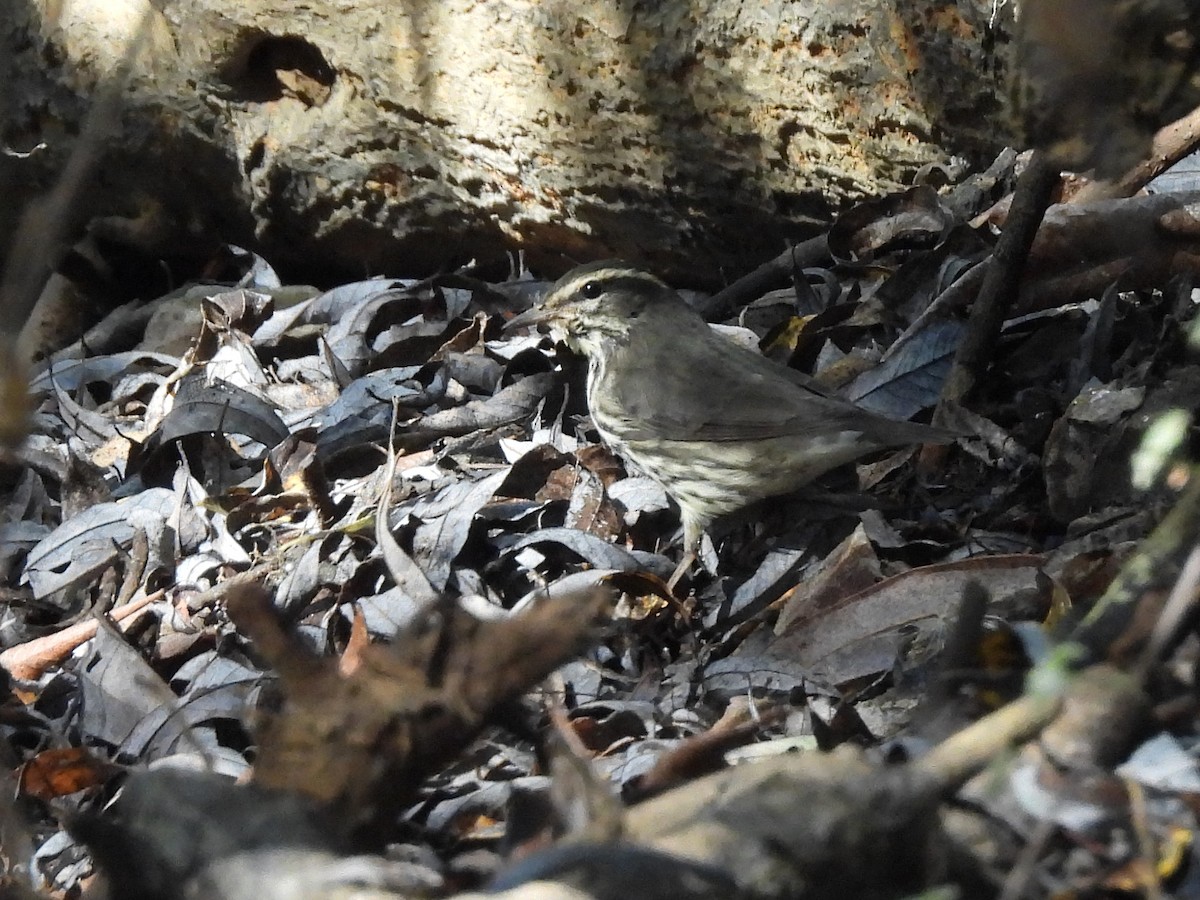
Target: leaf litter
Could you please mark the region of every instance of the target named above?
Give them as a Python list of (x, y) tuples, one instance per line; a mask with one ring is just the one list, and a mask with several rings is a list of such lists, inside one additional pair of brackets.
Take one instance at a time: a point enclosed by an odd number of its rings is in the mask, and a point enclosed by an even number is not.
[[(963, 437), (935, 459), (906, 450), (833, 475), (811, 491), (761, 504), (719, 527), (709, 554), (717, 573), (697, 567), (673, 593), (664, 582), (679, 558), (678, 518), (662, 490), (601, 447), (586, 414), (579, 363), (538, 335), (501, 336), (502, 321), (546, 287), (528, 274), (490, 284), (465, 271), (419, 281), (372, 279), (323, 290), (280, 285), (266, 261), (243, 255), (240, 277), (179, 293), (200, 315), (169, 315), (126, 343), (82, 343), (50, 358), (30, 381), (37, 405), (31, 439), (4, 463), (3, 728), (21, 828), (34, 852), (6, 864), (32, 863), (39, 891), (71, 893), (97, 864), (119, 897), (263, 896), (265, 876), (377, 886), (376, 896), (434, 896), (549, 879), (599, 897), (634, 883), (639, 896), (900, 896), (944, 883), (1003, 886), (1018, 858), (1032, 858), (1034, 880), (1072, 854), (1079, 884), (1103, 891), (1195, 829), (1181, 798), (1194, 791), (1194, 638), (1184, 629), (1146, 658), (1155, 611), (1133, 612), (1100, 641), (1086, 614), (1131, 561), (1178, 495), (1186, 453), (1164, 464), (1165, 479), (1147, 493), (1129, 485), (1128, 458), (1159, 413), (1195, 407), (1197, 366), (1187, 346), (1197, 298), (1189, 276), (1152, 268), (1142, 280), (1088, 287), (1112, 266), (1104, 241), (1071, 244), (1070, 229), (1111, 228), (1108, 216), (1145, 216), (1143, 200), (1136, 209), (1053, 213), (1052, 231), (999, 338), (988, 380), (967, 405), (942, 410)], [(988, 229), (966, 224), (995, 198), (956, 212), (949, 195), (921, 189), (863, 205), (834, 226), (824, 258), (795, 272), (794, 287), (742, 300), (724, 322), (836, 392), (893, 417), (920, 415), (935, 405), (964, 327), (949, 295), (993, 243)], [(968, 827), (1005, 834), (964, 870), (943, 864)], [(1062, 634), (1087, 634), (1094, 665), (1081, 671), (1055, 656)], [(1061, 245), (1099, 247), (1092, 257), (1073, 252), (1071, 290), (1045, 258)], [(972, 777), (1050, 722), (1041, 742), (1011, 756), (1008, 774)], [(969, 826), (945, 811), (956, 794), (976, 806)]]

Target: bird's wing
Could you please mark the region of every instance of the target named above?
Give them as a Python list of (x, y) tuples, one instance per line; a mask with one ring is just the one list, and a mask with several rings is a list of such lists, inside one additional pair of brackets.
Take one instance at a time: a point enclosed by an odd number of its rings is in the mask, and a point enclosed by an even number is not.
[[(702, 322), (700, 328), (684, 327), (665, 332), (674, 335), (672, 347), (648, 346), (641, 335), (660, 336), (663, 330), (635, 329), (628, 344), (607, 364), (606, 386), (612, 397), (599, 413), (622, 419), (622, 433), (629, 439), (656, 437), (669, 440), (736, 441), (800, 435), (817, 428), (867, 433), (873, 441), (881, 423), (901, 425), (861, 410), (846, 401), (820, 396), (793, 381), (782, 367), (715, 334)], [(906, 443), (920, 438), (899, 435), (893, 440), (880, 440), (881, 444)], [(664, 361), (662, 354), (670, 348), (675, 358)]]

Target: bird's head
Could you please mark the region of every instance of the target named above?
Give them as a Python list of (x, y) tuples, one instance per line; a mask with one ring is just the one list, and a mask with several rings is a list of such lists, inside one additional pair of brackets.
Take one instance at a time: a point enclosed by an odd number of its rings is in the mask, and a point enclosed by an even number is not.
[(505, 329), (546, 323), (556, 340), (562, 340), (573, 350), (590, 357), (601, 355), (606, 347), (624, 339), (642, 316), (649, 311), (683, 303), (677, 294), (658, 278), (618, 261), (604, 261), (577, 267), (558, 280), (538, 304), (508, 322)]

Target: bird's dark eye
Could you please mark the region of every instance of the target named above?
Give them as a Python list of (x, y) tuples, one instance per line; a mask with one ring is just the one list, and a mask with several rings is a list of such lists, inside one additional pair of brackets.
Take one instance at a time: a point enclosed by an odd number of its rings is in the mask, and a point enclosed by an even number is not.
[(580, 292), (585, 299), (598, 299), (603, 293), (603, 288), (600, 282), (594, 281), (589, 281), (584, 284), (580, 290)]

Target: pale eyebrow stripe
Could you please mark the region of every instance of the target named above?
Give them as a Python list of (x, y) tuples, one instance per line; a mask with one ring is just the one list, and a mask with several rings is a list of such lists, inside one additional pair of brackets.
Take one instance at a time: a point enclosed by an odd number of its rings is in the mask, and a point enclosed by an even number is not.
[(650, 283), (657, 287), (667, 287), (664, 283), (654, 276), (629, 268), (608, 268), (582, 273), (557, 290), (556, 293), (567, 294), (576, 292), (585, 284), (590, 281), (607, 281), (609, 287), (622, 285), (626, 283), (630, 286), (644, 285)]

